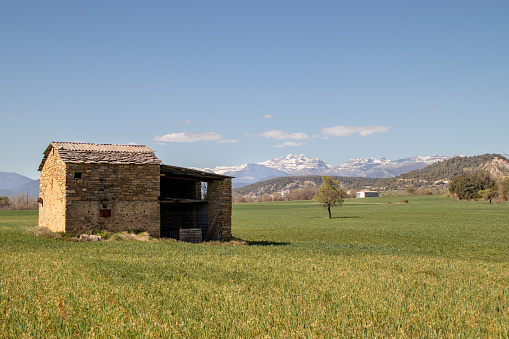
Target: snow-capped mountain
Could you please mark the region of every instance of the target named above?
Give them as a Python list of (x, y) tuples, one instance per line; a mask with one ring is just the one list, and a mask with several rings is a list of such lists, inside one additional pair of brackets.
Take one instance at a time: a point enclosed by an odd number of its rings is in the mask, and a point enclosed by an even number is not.
[(224, 175), (234, 176), (234, 186), (238, 187), (247, 184), (276, 177), (303, 175), (324, 175), (347, 176), (379, 178), (384, 178), (393, 177), (414, 170), (423, 168), (433, 163), (450, 158), (449, 156), (434, 155), (425, 157), (421, 156), (410, 157), (398, 160), (369, 158), (352, 159), (339, 166), (333, 167), (322, 160), (317, 158), (309, 158), (302, 154), (298, 155), (289, 154), (285, 157), (280, 157), (275, 159), (253, 164), (244, 164), (240, 166), (232, 167), (217, 167), (213, 169), (203, 169), (206, 171)]
[(290, 175), (286, 172), (277, 170), (263, 165), (250, 163), (252, 164), (244, 164), (240, 166), (234, 167), (217, 167), (214, 169), (204, 169), (205, 171), (223, 175), (231, 176), (235, 176), (234, 183), (252, 183), (276, 177), (281, 177)]
[[(243, 171), (261, 171), (261, 174), (273, 177), (278, 176), (283, 176), (282, 173), (286, 175), (304, 175), (308, 172), (324, 171), (332, 169), (332, 166), (317, 158), (309, 158), (302, 154), (298, 155), (289, 154), (285, 157), (281, 157), (263, 162), (252, 164), (243, 164), (239, 166), (225, 167), (220, 166), (213, 169), (206, 168), (202, 170), (223, 175), (233, 175), (236, 173)], [(271, 169), (268, 172), (267, 169)]]
[(365, 159), (352, 159), (341, 165), (334, 168), (327, 174), (341, 176), (358, 176), (376, 178), (384, 178), (393, 177), (414, 170), (421, 169), (436, 162), (451, 158), (448, 156), (434, 155), (432, 156), (418, 156), (403, 158), (405, 159), (393, 160), (384, 158), (380, 159), (373, 158)]
[(288, 175), (300, 175), (313, 174), (317, 172), (323, 172), (332, 169), (332, 166), (317, 158), (309, 158), (302, 154), (298, 155), (289, 154), (285, 157), (278, 158), (259, 163), (258, 164), (280, 171), (288, 173)]
[(332, 168), (328, 173), (337, 175), (352, 176), (360, 176), (360, 173), (364, 173), (376, 167), (386, 166), (392, 163), (393, 161), (389, 159), (383, 158), (382, 159), (370, 158), (368, 159), (360, 158), (358, 159), (351, 159), (341, 165)]

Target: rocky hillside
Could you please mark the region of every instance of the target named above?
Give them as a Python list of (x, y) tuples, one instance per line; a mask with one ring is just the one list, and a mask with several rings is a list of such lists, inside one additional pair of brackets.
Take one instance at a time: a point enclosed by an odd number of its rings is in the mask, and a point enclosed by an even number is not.
[(403, 189), (408, 186), (431, 188), (446, 188), (451, 178), (462, 173), (470, 173), (482, 170), (487, 170), (495, 176), (504, 177), (509, 175), (509, 160), (499, 154), (487, 154), (483, 155), (468, 157), (454, 157), (431, 165), (419, 170), (414, 170), (396, 177), (387, 179), (380, 179), (375, 186), (378, 190), (396, 190)]
[(508, 159), (499, 154), (486, 154), (482, 155), (469, 157), (455, 157), (430, 165), (423, 169), (409, 172), (396, 177), (402, 179), (415, 179), (429, 181), (444, 180), (448, 180), (457, 175), (463, 173), (469, 173), (484, 170), (490, 171), (493, 175), (500, 176), (509, 175), (509, 164)]

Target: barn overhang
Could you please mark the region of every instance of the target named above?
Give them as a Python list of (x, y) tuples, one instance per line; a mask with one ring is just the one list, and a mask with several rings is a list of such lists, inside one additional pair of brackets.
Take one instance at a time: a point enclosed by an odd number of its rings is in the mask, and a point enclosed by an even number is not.
[(212, 240), (227, 240), (231, 238), (231, 177), (188, 168), (166, 165), (160, 165), (160, 195), (159, 199), (161, 216), (160, 231), (161, 237), (173, 238), (186, 241), (183, 237), (187, 237), (186, 232), (193, 232), (193, 241)]
[(221, 175), (213, 173), (193, 169), (174, 166), (166, 165), (161, 165), (161, 176), (164, 177), (169, 178), (199, 181), (208, 182), (218, 180), (231, 179), (234, 177)]

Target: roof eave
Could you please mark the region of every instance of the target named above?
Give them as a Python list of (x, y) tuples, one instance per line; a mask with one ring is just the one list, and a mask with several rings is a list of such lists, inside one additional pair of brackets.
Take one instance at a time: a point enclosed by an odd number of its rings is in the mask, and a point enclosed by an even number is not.
[(190, 177), (198, 179), (201, 179), (205, 181), (210, 180), (216, 180), (231, 179), (235, 177), (217, 174), (198, 170), (187, 168), (169, 165), (161, 164), (161, 174), (173, 174), (177, 176)]
[(44, 155), (40, 165), (38, 169), (38, 171), (42, 171), (42, 170), (51, 150), (54, 146), (52, 141), (48, 146), (43, 153), (43, 155)]

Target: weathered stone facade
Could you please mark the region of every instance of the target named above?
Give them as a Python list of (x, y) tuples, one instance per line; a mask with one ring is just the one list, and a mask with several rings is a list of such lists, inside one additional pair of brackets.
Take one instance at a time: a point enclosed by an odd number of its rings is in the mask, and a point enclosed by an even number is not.
[[(159, 165), (135, 165), (85, 164), (68, 164), (66, 168), (66, 232), (81, 233), (91, 229), (101, 229), (113, 232), (129, 230), (144, 230), (153, 236), (159, 236), (160, 227), (159, 214)], [(75, 173), (81, 173), (81, 177), (76, 180)]]
[(40, 168), (41, 172), (39, 221), (39, 225), (46, 227), (53, 231), (79, 234), (91, 230), (104, 230), (112, 232), (127, 230), (145, 230), (154, 236), (159, 236), (159, 223), (160, 161), (144, 148), (136, 147), (128, 148), (124, 146), (116, 148), (111, 145), (96, 145), (95, 150), (90, 144), (52, 143), (48, 148)]
[[(172, 203), (173, 210), (186, 210), (190, 216), (185, 227), (196, 227), (199, 217), (197, 213), (206, 213), (204, 231), (215, 222), (221, 227), (220, 237), (222, 241), (231, 239), (231, 178), (186, 169), (160, 165), (160, 160), (155, 157), (153, 151), (143, 146), (79, 144), (75, 143), (52, 143), (46, 150), (39, 170), (41, 171), (39, 225), (48, 228), (53, 231), (80, 234), (88, 231), (99, 230), (114, 232), (130, 230), (144, 230), (153, 236), (161, 236), (163, 212), (161, 205), (162, 201)], [(206, 200), (202, 196), (202, 182), (207, 182)], [(172, 173), (170, 178), (165, 178), (161, 171), (163, 167)]]
[(65, 196), (66, 194), (66, 164), (61, 160), (56, 151), (51, 150), (45, 162), (44, 167), (41, 171), (40, 181), (39, 208), (39, 226), (45, 227), (55, 232), (65, 232), (66, 206)]
[(207, 191), (208, 213), (208, 224), (212, 225), (217, 215), (218, 222), (221, 228), (221, 240), (230, 240), (232, 236), (231, 233), (231, 224), (232, 204), (231, 195), (232, 197), (231, 188), (231, 178), (212, 181), (208, 183)]

